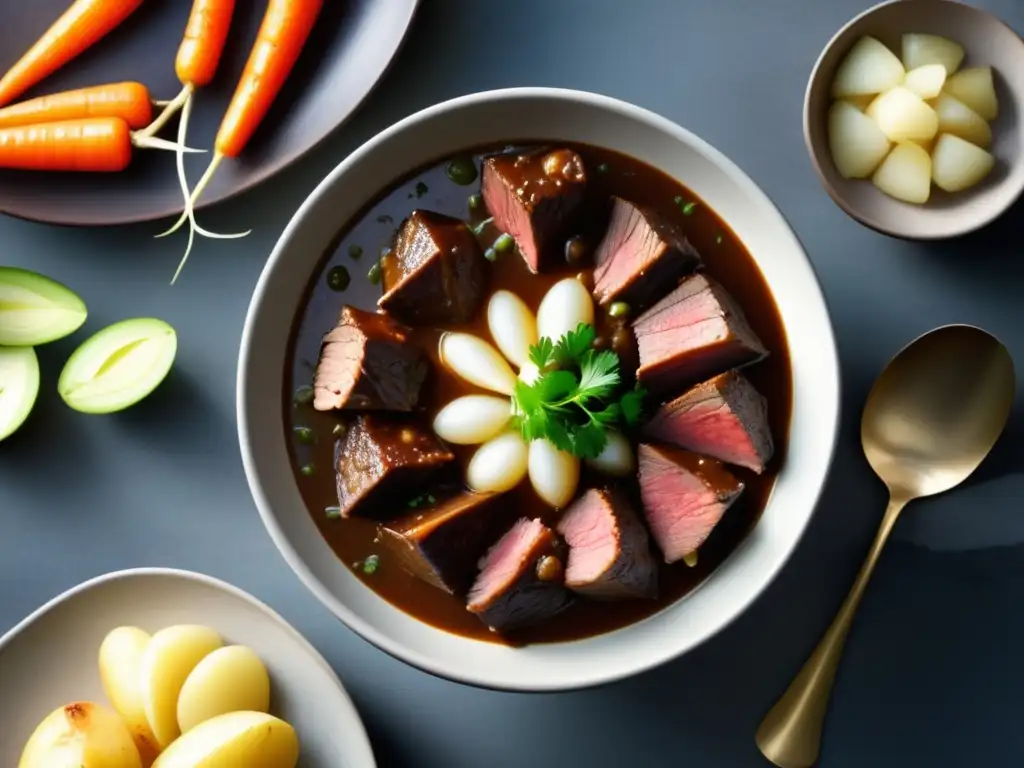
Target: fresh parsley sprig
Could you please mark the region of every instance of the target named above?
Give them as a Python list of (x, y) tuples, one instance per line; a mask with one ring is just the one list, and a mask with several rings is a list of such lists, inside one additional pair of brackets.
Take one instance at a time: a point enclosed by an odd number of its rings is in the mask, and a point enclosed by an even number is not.
[(640, 422), (645, 391), (639, 384), (616, 399), (612, 398), (622, 383), (619, 356), (611, 350), (594, 350), (593, 345), (596, 335), (594, 326), (582, 323), (555, 342), (545, 336), (530, 348), (530, 360), (541, 372), (531, 384), (518, 380), (513, 391), (514, 420), (525, 441), (547, 438), (558, 448), (581, 458), (597, 458), (607, 443), (607, 430), (621, 424), (631, 426)]

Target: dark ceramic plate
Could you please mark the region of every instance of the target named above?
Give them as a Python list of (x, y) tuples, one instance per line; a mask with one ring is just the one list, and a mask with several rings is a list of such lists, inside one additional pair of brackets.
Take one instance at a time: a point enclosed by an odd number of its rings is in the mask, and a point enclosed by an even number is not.
[[(310, 150), (353, 113), (382, 75), (401, 46), (419, 0), (326, 0), (318, 22), (281, 94), (241, 158), (223, 163), (199, 207), (222, 200), (260, 183)], [(171, 152), (139, 151), (127, 171), (116, 174), (76, 174), (0, 171), (0, 211), (28, 219), (65, 225), (107, 225), (151, 220), (180, 213), (183, 204)], [(146, 0), (126, 23), (21, 98), (107, 82), (137, 80), (147, 85), (154, 99), (170, 99), (182, 88), (174, 73), (174, 60), (192, 3), (187, 0)], [(266, 6), (265, 0), (239, 0), (226, 48), (215, 82), (197, 93), (189, 128), (188, 145), (209, 150), (246, 60)], [(71, 0), (0, 0), (0, 70), (6, 71), (68, 6)], [(205, 154), (186, 158), (190, 182), (194, 184), (211, 155)], [(160, 135), (174, 138), (176, 119)]]

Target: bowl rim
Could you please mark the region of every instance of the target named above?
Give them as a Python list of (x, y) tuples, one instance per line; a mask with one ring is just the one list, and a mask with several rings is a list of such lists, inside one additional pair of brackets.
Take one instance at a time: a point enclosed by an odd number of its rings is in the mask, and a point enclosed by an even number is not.
[[(236, 419), (243, 466), (256, 508), (279, 552), (298, 577), (326, 608), (352, 631), (392, 657), (438, 678), (485, 689), (528, 693), (581, 690), (609, 684), (656, 668), (707, 642), (741, 616), (768, 588), (791, 558), (815, 514), (832, 469), (840, 430), (842, 391), (838, 351), (828, 302), (813, 264), (797, 234), (777, 205), (739, 166), (706, 141), (676, 123), (652, 111), (623, 100), (588, 91), (553, 87), (527, 86), (479, 91), (442, 101), (415, 112), (369, 138), (329, 171), (300, 205), (284, 229), (265, 264), (253, 292), (241, 337), (236, 386)], [(496, 101), (510, 101), (520, 99), (575, 101), (643, 123), (702, 153), (791, 235), (801, 254), (826, 316), (820, 331), (831, 353), (824, 362), (834, 405), (830, 413), (823, 413), (829, 435), (828, 452), (810, 509), (779, 557), (762, 579), (714, 629), (692, 644), (669, 645), (665, 652), (629, 663), (615, 670), (596, 669), (583, 680), (568, 682), (553, 679), (546, 683), (495, 682), (436, 660), (381, 632), (335, 597), (292, 547), (262, 486), (249, 434), (246, 378), (257, 346), (253, 334), (254, 317), (264, 303), (271, 299), (271, 281), (274, 271), (309, 214), (324, 194), (355, 165), (399, 134), (443, 114)]]
[(376, 766), (376, 758), (364, 723), (354, 702), (335, 671), (322, 655), (296, 628), (264, 602), (239, 587), (212, 576), (194, 571), (167, 567), (139, 567), (108, 572), (88, 579), (52, 597), (25, 617), (0, 637), (0, 654), (30, 626), (57, 607), (97, 587), (116, 582), (148, 577), (160, 577), (192, 582), (221, 591), (254, 607), (268, 619), (279, 626), (306, 655), (312, 660), (348, 707), (351, 728), (347, 733), (347, 738), (356, 737), (360, 743), (356, 749), (370, 757), (368, 768)]
[[(850, 204), (828, 180), (822, 168), (819, 152), (811, 138), (810, 100), (824, 59), (832, 50), (843, 35), (866, 18), (887, 7), (917, 0), (884, 0), (854, 16), (835, 32), (821, 50), (809, 75), (805, 89), (802, 115), (804, 142), (813, 167), (821, 186), (837, 206), (854, 220), (881, 234), (904, 240), (919, 242), (930, 242), (947, 240), (963, 236), (979, 230), (994, 222), (1015, 205), (1024, 193), (1024, 177), (1015, 192), (1003, 207), (990, 207), (983, 216), (978, 217), (965, 226), (951, 233), (926, 234), (911, 236), (897, 229), (886, 226), (874, 217), (863, 213)], [(1008, 24), (991, 12), (958, 0), (929, 0), (933, 2), (955, 6), (967, 12), (974, 12), (1003, 27), (1019, 40), (1024, 53), (1024, 37)], [(826, 152), (822, 147), (821, 154)]]

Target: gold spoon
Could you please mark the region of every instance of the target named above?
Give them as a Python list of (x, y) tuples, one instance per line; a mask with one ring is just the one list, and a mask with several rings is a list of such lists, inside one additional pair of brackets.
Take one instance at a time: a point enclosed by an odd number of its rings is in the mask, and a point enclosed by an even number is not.
[(976, 469), (995, 444), (1009, 416), (1015, 392), (1013, 363), (1005, 346), (987, 332), (969, 325), (949, 325), (932, 330), (910, 343), (893, 358), (871, 390), (862, 415), (861, 440), (870, 465), (887, 486), (891, 496), (874, 543), (834, 621), (791, 685), (762, 721), (754, 738), (761, 752), (779, 768), (810, 768), (818, 758), (825, 710), (847, 634), (860, 599), (884, 545), (902, 509), (910, 501), (944, 492), (960, 484)]

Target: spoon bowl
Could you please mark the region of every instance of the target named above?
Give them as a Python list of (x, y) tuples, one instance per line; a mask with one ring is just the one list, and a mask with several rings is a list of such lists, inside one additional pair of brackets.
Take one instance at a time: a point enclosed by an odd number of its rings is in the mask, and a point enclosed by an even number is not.
[(918, 498), (943, 492), (963, 482), (988, 454), (1005, 426), (1014, 397), (1014, 373), (1012, 360), (1005, 346), (987, 332), (969, 325), (948, 325), (929, 332), (914, 340), (896, 355), (871, 390), (863, 412), (861, 438), (868, 462), (894, 495)]
[(782, 697), (768, 712), (754, 736), (761, 753), (780, 768), (809, 768), (817, 761), (826, 707), (850, 625), (867, 583), (887, 539), (905, 505), (911, 500), (947, 491), (967, 479), (989, 453), (1002, 432), (1011, 410), (1015, 391), (1013, 362), (1005, 346), (989, 333), (969, 325), (947, 325), (924, 334), (903, 348), (891, 361), (870, 391), (862, 416), (861, 439), (868, 462), (890, 490), (890, 500), (875, 539), (848, 595), (821, 641)]

